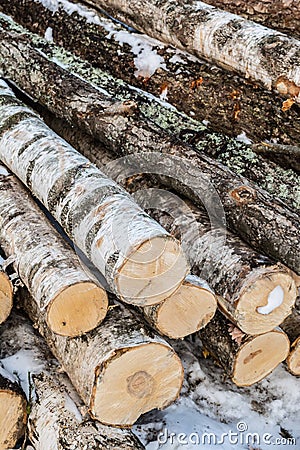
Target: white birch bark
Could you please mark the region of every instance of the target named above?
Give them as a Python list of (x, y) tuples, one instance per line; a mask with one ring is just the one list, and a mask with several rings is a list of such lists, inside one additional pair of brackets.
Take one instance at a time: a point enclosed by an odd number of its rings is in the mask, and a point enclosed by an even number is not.
[(148, 34), (189, 52), (200, 58), (204, 58), (230, 70), (236, 71), (245, 77), (262, 83), (269, 89), (275, 89), (282, 94), (294, 97), (299, 103), (300, 99), (300, 41), (241, 17), (213, 7), (200, 1), (191, 2), (186, 0), (179, 3), (174, 0), (107, 0), (88, 0), (89, 4), (102, 7), (122, 21)]
[(36, 302), (39, 312), (45, 319), (54, 332), (65, 335), (75, 336), (95, 328), (105, 317), (108, 307), (108, 301), (106, 292), (85, 268), (77, 256), (49, 222), (37, 206), (24, 186), (10, 173), (3, 174), (3, 169), (0, 178), (0, 245), (8, 257), (12, 258), (14, 268)]
[[(45, 126), (39, 117), (32, 112), (27, 115), (27, 109), (16, 101), (13, 93), (5, 85), (0, 91), (4, 100), (0, 107), (0, 126), (1, 130), (0, 149), (0, 158), (31, 190), (59, 222), (73, 241), (91, 260), (106, 278), (111, 289), (124, 301), (141, 305), (158, 303), (172, 293), (181, 283), (187, 272), (187, 264), (178, 242), (174, 239), (156, 222), (143, 212), (124, 190), (100, 171), (87, 159)], [(25, 112), (25, 117), (20, 116)]]

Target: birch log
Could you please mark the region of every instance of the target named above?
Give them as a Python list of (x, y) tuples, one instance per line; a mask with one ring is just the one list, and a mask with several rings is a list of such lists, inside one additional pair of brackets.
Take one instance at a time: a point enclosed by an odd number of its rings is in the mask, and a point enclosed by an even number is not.
[[(190, 147), (184, 146), (168, 136), (152, 123), (140, 120), (137, 112), (133, 115), (126, 114), (130, 109), (128, 103), (113, 104), (104, 93), (90, 85), (86, 89), (86, 83), (51, 62), (45, 55), (47, 45), (43, 40), (43, 54), (31, 46), (28, 33), (2, 15), (1, 22), (4, 28), (0, 36), (1, 57), (0, 68), (6, 76), (14, 80), (19, 86), (61, 117), (94, 135), (111, 150), (123, 155), (144, 153), (146, 170), (166, 170), (165, 155), (175, 155), (181, 166), (181, 172), (188, 173), (197, 183), (199, 193), (207, 190), (207, 184), (211, 183), (222, 201), (229, 226), (255, 248), (259, 248), (274, 258), (282, 261), (295, 271), (300, 273), (300, 256), (297, 250), (299, 243), (299, 217), (264, 191), (240, 176), (235, 174), (201, 153), (194, 152)], [(184, 182), (179, 183), (173, 176), (168, 179), (168, 184), (188, 196), (198, 204), (202, 204), (195, 192), (187, 187)], [(153, 150), (153, 142), (155, 142), (155, 151), (160, 154), (155, 163), (155, 169), (151, 169), (151, 161), (146, 158), (148, 152)], [(34, 36), (35, 48), (39, 45), (39, 38)], [(15, 42), (22, 29), (22, 41)], [(262, 222), (268, 222), (268, 227), (261, 227)], [(38, 78), (36, 72), (35, 67), (40, 67)], [(32, 85), (40, 87), (33, 92)], [(102, 113), (105, 108), (106, 114)]]
[(217, 304), (215, 296), (205, 281), (198, 277), (192, 275), (188, 275), (182, 285), (169, 297), (163, 302), (158, 305), (144, 307), (140, 309), (144, 317), (149, 323), (153, 327), (162, 334), (172, 339), (177, 339), (182, 338), (198, 331), (207, 325), (207, 324), (213, 317), (216, 311)]
[(1, 165), (0, 184), (0, 244), (6, 255), (12, 258), (14, 267), (16, 271), (36, 302), (40, 314), (44, 315), (47, 323), (54, 332), (67, 336), (74, 336), (82, 334), (96, 327), (103, 321), (108, 309), (108, 300), (106, 292), (88, 272), (83, 266), (79, 259), (42, 213), (21, 183), (10, 173), (3, 174), (5, 168)]
[(235, 71), (245, 77), (261, 83), (268, 89), (273, 89), (284, 95), (293, 97), (296, 101), (300, 102), (300, 58), (299, 54), (300, 46), (300, 41), (251, 21), (246, 20), (239, 16), (213, 7), (200, 1), (191, 4), (190, 0), (184, 0), (179, 4), (174, 0), (149, 0), (145, 1), (137, 0), (87, 0), (87, 3), (104, 8), (107, 12), (123, 22), (151, 36), (171, 44), (196, 56), (213, 62), (227, 69)]
[[(1, 0), (0, 9), (29, 30), (49, 39), (80, 57), (90, 62), (93, 66), (102, 70), (97, 72), (97, 83), (122, 100), (129, 87), (114, 77), (119, 77), (131, 85), (166, 99), (180, 110), (200, 121), (205, 120), (215, 130), (231, 136), (244, 136), (255, 143), (267, 140), (289, 145), (299, 145), (300, 125), (298, 106), (294, 105), (288, 109), (282, 110), (283, 104), (282, 97), (250, 83), (237, 75), (203, 61), (192, 58), (186, 53), (137, 33), (101, 14), (94, 9), (88, 8), (80, 4), (67, 1), (45, 2), (33, 0)], [(223, 163), (230, 163), (232, 169), (239, 159), (239, 174), (245, 164), (251, 179), (249, 149), (242, 145), (232, 142), (235, 153), (232, 157), (227, 150)], [(149, 113), (153, 112), (152, 102), (149, 96), (131, 89), (128, 93), (134, 99)], [(202, 131), (192, 140), (195, 146), (205, 138)], [(258, 158), (257, 164), (262, 169), (261, 182), (264, 182), (262, 166), (265, 162), (262, 158)], [(154, 120), (164, 120), (157, 108)], [(239, 150), (241, 155), (247, 153), (246, 161), (235, 154)], [(174, 133), (179, 134), (181, 127), (174, 125)], [(207, 152), (216, 147), (216, 138), (213, 146), (207, 146)], [(218, 136), (224, 145), (225, 137)], [(250, 161), (255, 165), (255, 154)], [(169, 111), (169, 121), (165, 124), (171, 128)], [(194, 121), (190, 119), (191, 124), (195, 126)], [(181, 139), (187, 135), (182, 133)]]
[(248, 19), (262, 24), (293, 36), (300, 37), (300, 12), (298, 0), (239, 0), (238, 2), (234, 0), (206, 0), (206, 3), (233, 13), (238, 14)]
[(218, 311), (213, 319), (199, 334), (204, 347), (215, 359), (222, 367), (235, 384), (239, 386), (249, 386), (260, 381), (272, 372), (280, 363), (284, 361), (289, 352), (289, 341), (287, 336), (282, 330), (278, 329), (259, 335), (254, 336), (245, 334), (230, 322)]
[(88, 407), (90, 415), (95, 419), (106, 425), (125, 427), (132, 426), (141, 415), (155, 408), (163, 409), (177, 399), (183, 382), (183, 368), (179, 358), (171, 347), (161, 338), (156, 335), (139, 321), (133, 314), (121, 305), (112, 305), (103, 323), (97, 328), (82, 336), (70, 339), (53, 333), (38, 314), (35, 302), (25, 292), (20, 292), (20, 302), (39, 331), (45, 338), (52, 352), (62, 365), (82, 399)]
[(298, 302), (296, 302), (296, 305), (291, 315), (287, 317), (281, 326), (282, 328), (288, 336), (290, 340), (291, 344), (291, 350), (289, 355), (287, 359), (287, 365), (290, 372), (294, 375), (300, 376), (300, 303), (298, 297)]
[(131, 431), (112, 428), (93, 421), (88, 416), (84, 405), (67, 377), (60, 369), (58, 362), (51, 354), (44, 340), (35, 332), (27, 318), (14, 310), (11, 317), (0, 330), (0, 339), (2, 343), (0, 351), (0, 356), (4, 365), (14, 370), (29, 398), (30, 413), (28, 420), (28, 437), (36, 450), (93, 450), (103, 450), (109, 448), (128, 450), (132, 449), (139, 450), (145, 449)]
[(9, 277), (3, 269), (2, 265), (4, 261), (0, 255), (0, 324), (4, 322), (10, 314), (13, 304), (13, 286), (11, 281)]
[(107, 280), (112, 290), (118, 294), (121, 299), (129, 303), (143, 305), (159, 303), (177, 289), (187, 273), (187, 264), (179, 243), (137, 206), (126, 192), (94, 166), (73, 148), (52, 132), (38, 116), (19, 105), (10, 89), (5, 85), (1, 88), (0, 125), (1, 132), (0, 147), (0, 157), (13, 172), (26, 184), (64, 228), (68, 235), (99, 269)]
[(0, 450), (6, 450), (10, 448), (14, 448), (20, 438), (24, 435), (27, 415), (26, 411), (27, 407), (27, 403), (24, 395), (15, 377), (4, 369), (0, 362)]

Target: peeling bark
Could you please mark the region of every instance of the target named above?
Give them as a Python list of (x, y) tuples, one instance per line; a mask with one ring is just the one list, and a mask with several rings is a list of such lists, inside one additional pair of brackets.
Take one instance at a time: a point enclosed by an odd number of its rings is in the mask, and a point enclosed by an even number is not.
[(24, 435), (27, 415), (26, 413), (27, 403), (24, 394), (20, 388), (16, 378), (5, 370), (2, 366), (0, 361), (0, 450), (6, 450), (10, 448), (14, 448), (20, 438)]
[(88, 272), (84, 267), (77, 256), (54, 229), (39, 209), (27, 191), (17, 179), (7, 171), (5, 175), (0, 174), (0, 244), (6, 255), (12, 259), (15, 270), (35, 300), (40, 314), (44, 315), (46, 321), (53, 331), (66, 336), (74, 336), (82, 334), (98, 326), (105, 317), (108, 307), (108, 301), (106, 292)]
[(289, 350), (289, 340), (285, 333), (281, 330), (274, 330), (264, 334), (255, 336), (250, 336), (245, 334), (230, 322), (218, 311), (213, 319), (199, 334), (204, 346), (208, 353), (212, 355), (223, 368), (232, 381), (239, 386), (249, 386), (260, 381), (269, 374), (287, 357)]
[(289, 370), (292, 374), (300, 376), (300, 303), (299, 298), (291, 315), (287, 317), (281, 326), (289, 338), (291, 343), (291, 350), (286, 362)]
[[(107, 108), (109, 100), (103, 92), (89, 84), (87, 89), (83, 80), (56, 66), (46, 57), (30, 46), (27, 34), (23, 28), (22, 40), (19, 51), (16, 40), (21, 28), (2, 17), (1, 22), (6, 29), (14, 30), (13, 34), (2, 30), (0, 44), (3, 57), (0, 66), (6, 76), (9, 77), (30, 95), (52, 111), (75, 125), (94, 135), (111, 150), (119, 154), (137, 154), (142, 151), (146, 159), (147, 152), (154, 150), (163, 155), (155, 164), (155, 170), (166, 170), (165, 157), (176, 156), (181, 166), (181, 173), (189, 174), (197, 184), (197, 196), (194, 190), (170, 176), (167, 183), (187, 196), (198, 204), (203, 204), (198, 195), (202, 192), (208, 192), (208, 182), (213, 186), (222, 202), (229, 227), (254, 247), (283, 262), (296, 272), (300, 273), (300, 256), (297, 250), (299, 243), (299, 217), (261, 189), (241, 176), (233, 173), (217, 162), (200, 153), (194, 152), (190, 147), (184, 146), (168, 136), (160, 129), (149, 121), (140, 121), (138, 112), (130, 116), (103, 116), (101, 108), (95, 106), (105, 102)], [(150, 162), (144, 159), (144, 167), (152, 171)], [(88, 109), (86, 101), (90, 96), (94, 100)], [(39, 81), (39, 88), (33, 92), (32, 85), (36, 85)], [(39, 68), (39, 77), (34, 76), (36, 68)], [(68, 101), (70, 85), (73, 93)], [(34, 40), (36, 45), (39, 40), (36, 36)], [(44, 42), (44, 52), (48, 45)], [(261, 223), (268, 223), (263, 228)], [(208, 195), (204, 200), (209, 201)], [(54, 70), (55, 76), (51, 76)], [(141, 172), (145, 171), (141, 166)]]
[(137, 29), (196, 56), (213, 62), (226, 69), (235, 71), (246, 77), (261, 83), (269, 90), (273, 89), (284, 95), (293, 97), (300, 103), (300, 41), (263, 26), (254, 22), (248, 21), (239, 16), (218, 9), (199, 1), (193, 4), (188, 0), (184, 0), (178, 4), (177, 0), (150, 0), (146, 1), (136, 0), (128, 2), (127, 0), (87, 0), (87, 3), (104, 8), (111, 15)]
[[(102, 72), (102, 86), (110, 92), (114, 90), (114, 96), (119, 92), (124, 96), (125, 83), (117, 83), (115, 77), (119, 77), (131, 85), (158, 96), (165, 91), (169, 102), (188, 115), (193, 114), (194, 119), (208, 121), (211, 128), (231, 136), (237, 136), (244, 132), (249, 139), (256, 143), (266, 140), (275, 140), (280, 143), (292, 145), (300, 144), (299, 136), (300, 130), (299, 107), (295, 104), (288, 110), (282, 111), (283, 98), (227, 71), (200, 60), (192, 59), (188, 55), (162, 43), (128, 30), (125, 26), (116, 23), (94, 10), (70, 3), (66, 7), (58, 2), (48, 5), (49, 9), (40, 2), (33, 0), (1, 0), (0, 10), (11, 16), (19, 23), (30, 30), (44, 37), (47, 30), (51, 29), (54, 42), (89, 62), (96, 68), (103, 69), (109, 73)], [(142, 54), (144, 48), (150, 48), (152, 57), (161, 58), (160, 67), (151, 75), (152, 71), (141, 71), (140, 64), (143, 60), (146, 69), (147, 57), (137, 56), (138, 48)], [(230, 157), (227, 151), (226, 160), (234, 164), (237, 157)], [(144, 95), (132, 90), (131, 95)], [(78, 7), (78, 13), (72, 11)], [(145, 98), (149, 105), (149, 97)], [(244, 148), (241, 146), (241, 155)], [(250, 163), (248, 157), (246, 163)]]
[[(0, 156), (5, 163), (39, 199), (62, 226), (75, 244), (86, 254), (105, 277), (111, 289), (119, 295), (125, 302), (141, 305), (155, 304), (163, 300), (179, 287), (187, 272), (187, 264), (179, 244), (157, 223), (141, 210), (125, 191), (91, 164), (89, 160), (52, 132), (38, 116), (20, 103), (6, 85), (1, 87), (0, 124)], [(105, 118), (113, 111), (109, 107), (102, 114)], [(121, 105), (117, 104), (116, 116)]]
[(125, 450), (143, 450), (143, 446), (131, 431), (118, 429), (102, 425), (91, 420), (85, 412), (85, 407), (67, 377), (59, 370), (58, 363), (52, 356), (42, 338), (35, 333), (28, 320), (19, 314), (15, 313), (0, 330), (0, 340), (5, 342), (5, 346), (1, 346), (0, 357), (5, 358), (27, 355), (27, 361), (33, 361), (33, 366), (21, 367), (22, 376), (29, 376), (31, 385), (32, 393), (30, 400), (30, 413), (28, 423), (28, 436), (36, 450), (87, 450), (103, 450), (109, 448), (113, 448)]

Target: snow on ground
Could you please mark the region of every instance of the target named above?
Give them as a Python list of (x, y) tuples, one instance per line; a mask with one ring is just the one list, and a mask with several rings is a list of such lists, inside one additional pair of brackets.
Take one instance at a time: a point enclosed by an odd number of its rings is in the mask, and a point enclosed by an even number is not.
[[(185, 369), (185, 381), (181, 397), (176, 403), (163, 411), (155, 411), (143, 416), (135, 426), (134, 431), (146, 445), (147, 450), (192, 449), (198, 448), (205, 449), (221, 448), (225, 450), (260, 449), (300, 449), (300, 380), (288, 373), (283, 365), (279, 366), (274, 372), (261, 382), (249, 388), (238, 388), (229, 379), (225, 379), (222, 369), (216, 366), (211, 359), (204, 359), (201, 355), (200, 341), (192, 345), (186, 342), (175, 343), (175, 348), (183, 361)], [(198, 359), (191, 351), (196, 345), (198, 349)]]

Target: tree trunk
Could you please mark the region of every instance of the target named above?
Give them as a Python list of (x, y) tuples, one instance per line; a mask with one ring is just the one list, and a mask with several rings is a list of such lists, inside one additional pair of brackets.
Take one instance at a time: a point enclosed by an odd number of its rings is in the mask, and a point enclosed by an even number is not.
[(199, 334), (205, 348), (216, 360), (224, 369), (233, 382), (239, 386), (249, 386), (261, 380), (269, 374), (287, 357), (289, 350), (289, 340), (285, 333), (281, 330), (274, 330), (267, 333), (255, 336), (249, 336), (237, 328), (230, 322), (219, 312), (218, 312), (210, 323)]
[(2, 366), (0, 361), (0, 450), (6, 450), (10, 448), (14, 448), (20, 438), (24, 435), (27, 415), (26, 413), (27, 403), (24, 395), (20, 388), (16, 378), (5, 370)]
[(206, 3), (235, 14), (238, 14), (248, 19), (262, 24), (271, 28), (277, 29), (281, 32), (289, 34), (299, 38), (300, 36), (300, 12), (298, 0), (239, 0), (238, 2), (235, 0), (206, 0)]
[(21, 183), (10, 173), (3, 174), (3, 165), (0, 176), (0, 245), (8, 257), (13, 258), (13, 264), (16, 271), (36, 302), (40, 314), (44, 315), (47, 323), (54, 332), (67, 336), (76, 336), (91, 330), (100, 324), (106, 315), (108, 307), (107, 293), (87, 271), (82, 265), (79, 259), (47, 220)]
[[(170, 138), (149, 121), (142, 123), (137, 112), (132, 115), (126, 115), (124, 111), (130, 109), (127, 103), (113, 107), (107, 96), (97, 89), (52, 63), (46, 57), (30, 46), (27, 33), (23, 32), (21, 41), (16, 38), (20, 28), (2, 17), (1, 24), (16, 31), (12, 34), (2, 29), (0, 45), (2, 53), (1, 68), (6, 76), (11, 78), (30, 94), (61, 117), (95, 135), (108, 149), (120, 154), (133, 154), (133, 158), (139, 157), (138, 165), (142, 160), (140, 152), (143, 153), (143, 163), (139, 172), (149, 171), (165, 173), (170, 165), (170, 158), (173, 163), (168, 179), (168, 185), (188, 196), (199, 205), (202, 201), (210, 203), (209, 207), (213, 209), (216, 203), (222, 202), (229, 226), (251, 245), (286, 264), (292, 269), (300, 274), (300, 255), (297, 249), (300, 238), (299, 217), (276, 200), (241, 176), (235, 174), (215, 161)], [(146, 152), (153, 152), (153, 141), (155, 144), (156, 158)], [(201, 191), (207, 194), (203, 199), (198, 198)], [(215, 195), (211, 198), (214, 188), (219, 197), (217, 201)], [(108, 103), (115, 112), (108, 114), (109, 110)], [(177, 162), (176, 171), (174, 171), (174, 158)], [(174, 172), (181, 180), (174, 179)], [(36, 68), (39, 68), (39, 75), (36, 77)], [(38, 38), (34, 37), (36, 47)], [(106, 114), (102, 111), (105, 104)], [(265, 222), (269, 226), (261, 226)], [(124, 114), (117, 114), (118, 110)], [(220, 216), (217, 210), (216, 217)]]
[(165, 408), (178, 397), (183, 381), (183, 368), (179, 358), (169, 345), (134, 317), (132, 313), (119, 304), (112, 305), (103, 323), (97, 328), (83, 336), (70, 339), (53, 333), (38, 314), (35, 302), (26, 293), (20, 292), (20, 303), (45, 339), (51, 350), (60, 362), (83, 400), (89, 408), (89, 412), (93, 418), (107, 425), (126, 427), (132, 426), (140, 415), (156, 408), (161, 409)]
[(300, 376), (300, 302), (298, 297), (298, 302), (296, 302), (296, 305), (291, 315), (287, 317), (281, 326), (282, 328), (288, 336), (290, 340), (291, 344), (291, 350), (289, 355), (287, 359), (287, 365), (290, 372), (294, 375)]
[(0, 324), (4, 322), (10, 314), (13, 304), (13, 285), (9, 277), (3, 269), (2, 265), (4, 261), (0, 255)]
[(284, 145), (284, 146), (272, 143), (262, 143), (257, 145), (253, 146), (254, 151), (257, 153), (267, 157), (284, 167), (291, 168), (298, 173), (300, 173), (300, 148), (296, 146), (288, 145)]
[(0, 125), (1, 134), (0, 143), (0, 157), (33, 192), (62, 226), (73, 241), (91, 260), (104, 276), (113, 290), (126, 302), (141, 305), (156, 304), (172, 294), (181, 283), (187, 272), (187, 265), (179, 244), (158, 224), (147, 215), (133, 202), (128, 193), (101, 172), (73, 148), (51, 131), (32, 110), (29, 114), (20, 104), (7, 85), (1, 88)]
[(122, 0), (86, 0), (90, 5), (102, 7), (110, 14), (119, 20), (147, 34), (188, 52), (195, 56), (211, 61), (226, 69), (235, 71), (245, 77), (261, 83), (269, 90), (273, 89), (284, 95), (293, 97), (296, 101), (300, 102), (300, 58), (299, 54), (300, 46), (300, 41), (289, 37), (271, 29), (266, 28), (259, 24), (246, 20), (241, 17), (218, 9), (199, 1), (195, 4), (191, 4), (190, 0), (183, 0), (179, 5), (177, 1), (163, 0), (132, 1)]
[[(290, 312), (297, 295), (296, 284), (291, 273), (281, 264), (277, 264), (271, 259), (252, 249), (239, 238), (231, 233), (223, 229), (210, 217), (204, 211), (185, 199), (184, 201), (163, 189), (163, 185), (154, 181), (146, 175), (133, 175), (141, 170), (135, 169), (132, 173), (127, 159), (119, 160), (114, 165), (114, 157), (102, 147), (93, 142), (88, 136), (82, 135), (58, 119), (54, 119), (50, 114), (46, 114), (46, 122), (72, 144), (76, 144), (80, 150), (88, 154), (89, 158), (104, 172), (112, 176), (134, 197), (135, 201), (176, 238), (180, 241), (194, 273), (207, 281), (217, 294), (223, 298), (219, 300), (228, 316), (247, 334), (259, 334), (270, 330), (279, 325)], [(157, 313), (161, 307), (144, 308), (144, 313), (153, 325), (153, 317), (157, 320)], [(274, 296), (279, 298), (279, 304), (275, 305)], [(163, 333), (162, 325), (156, 324)], [(163, 309), (165, 304), (160, 304)]]
[(182, 285), (169, 297), (163, 302), (158, 305), (144, 307), (140, 309), (143, 315), (152, 327), (156, 329), (161, 334), (173, 339), (177, 339), (182, 338), (198, 331), (207, 325), (214, 315), (216, 310), (217, 304), (215, 297), (205, 281), (196, 276), (188, 275)]
[[(57, 3), (57, 8), (34, 0), (1, 0), (0, 10), (14, 18), (17, 22), (42, 36), (49, 30), (55, 43), (88, 61), (95, 67), (109, 72), (100, 72), (101, 85), (109, 92), (120, 93), (124, 98), (124, 89), (128, 89), (121, 81), (117, 82), (114, 76), (121, 78), (131, 85), (149, 92), (157, 96), (166, 94), (168, 101), (182, 111), (200, 121), (207, 121), (213, 129), (231, 136), (244, 135), (256, 143), (266, 140), (275, 140), (280, 143), (292, 145), (300, 144), (300, 131), (299, 108), (295, 105), (286, 110), (282, 110), (282, 98), (227, 71), (200, 60), (192, 59), (188, 55), (162, 43), (136, 33), (93, 10), (77, 4)], [(236, 164), (237, 157), (231, 157), (227, 150), (226, 156), (228, 163)], [(239, 164), (239, 170), (243, 170), (243, 163), (249, 168), (250, 159), (244, 162), (243, 157)], [(245, 147), (235, 144), (235, 151), (245, 152)], [(195, 145), (204, 138), (201, 134), (194, 141)], [(144, 96), (132, 89), (130, 95)], [(149, 97), (144, 98), (144, 103), (152, 103)], [(149, 63), (149, 59), (158, 62), (153, 66)], [(163, 118), (158, 114), (158, 120)]]
[(131, 431), (112, 428), (93, 421), (89, 418), (81, 401), (67, 377), (58, 368), (58, 363), (51, 355), (42, 338), (37, 335), (27, 319), (19, 314), (15, 313), (0, 330), (0, 339), (6, 343), (1, 347), (0, 356), (3, 360), (3, 364), (8, 364), (12, 360), (21, 362), (14, 367), (18, 377), (25, 382), (30, 378), (30, 387), (31, 393), (29, 401), (30, 409), (28, 424), (28, 436), (36, 450), (86, 450), (103, 450), (109, 448), (119, 448), (123, 450), (140, 450), (145, 449)]

